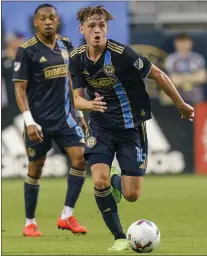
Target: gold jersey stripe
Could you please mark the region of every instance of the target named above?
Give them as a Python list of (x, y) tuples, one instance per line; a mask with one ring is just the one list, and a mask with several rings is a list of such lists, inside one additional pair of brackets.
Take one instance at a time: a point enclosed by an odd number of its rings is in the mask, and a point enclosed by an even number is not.
[(85, 45), (83, 45), (74, 49), (71, 53), (81, 50), (82, 48), (86, 48), (87, 47), (86, 43)]
[(86, 45), (83, 46), (74, 50), (70, 53), (70, 57), (72, 57), (77, 54), (79, 54), (85, 51), (87, 47)]
[(88, 46), (84, 45), (75, 49), (70, 53), (74, 54), (72, 53), (77, 52), (81, 50), (86, 48)]
[(78, 54), (80, 54), (86, 51), (86, 48), (82, 50), (73, 54), (74, 55), (70, 55), (71, 58)]
[(123, 52), (124, 50), (124, 48), (122, 48), (122, 49), (110, 44), (108, 44), (108, 48), (109, 47), (118, 51)]
[(22, 44), (19, 46), (23, 47), (21, 46), (25, 47), (24, 46), (33, 42), (37, 40), (36, 39), (34, 36), (33, 38), (26, 41)]
[(118, 53), (121, 54), (123, 53), (123, 51), (113, 48), (112, 47), (108, 45), (107, 48), (108, 48), (113, 51)]
[(109, 41), (108, 40), (108, 44), (115, 47), (121, 49), (119, 50), (124, 50), (124, 47), (122, 46), (120, 46), (116, 44)]
[(23, 45), (31, 42), (32, 41), (36, 40), (36, 38), (35, 37), (31, 37), (33, 38), (29, 39), (23, 43), (21, 44)]
[(39, 41), (36, 40), (35, 41), (24, 46), (20, 46), (25, 49), (26, 48), (35, 44)]
[(83, 48), (82, 50), (75, 52), (71, 54), (70, 55), (71, 58), (77, 54), (81, 54), (82, 52), (86, 51), (86, 48)]

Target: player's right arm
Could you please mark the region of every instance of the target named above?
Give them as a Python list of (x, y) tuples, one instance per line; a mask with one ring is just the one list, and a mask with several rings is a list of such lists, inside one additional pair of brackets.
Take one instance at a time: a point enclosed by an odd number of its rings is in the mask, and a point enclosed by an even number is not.
[(101, 96), (97, 93), (95, 93), (95, 99), (93, 100), (88, 100), (84, 98), (84, 78), (81, 72), (81, 70), (78, 64), (79, 63), (80, 63), (75, 57), (70, 59), (70, 64), (69, 66), (72, 83), (73, 91), (74, 103), (74, 107), (79, 110), (87, 110), (92, 111), (105, 112), (106, 108), (107, 109), (106, 104), (107, 103), (103, 101), (103, 97), (99, 97)]
[(30, 111), (29, 106), (27, 94), (26, 89), (27, 91), (28, 76), (30, 64), (29, 58), (27, 53), (24, 48), (19, 47), (17, 51), (15, 61), (14, 63), (13, 80), (15, 84), (15, 92), (17, 104), (21, 113), (22, 113), (24, 118), (25, 124), (27, 128), (27, 132), (30, 140), (35, 141), (42, 142), (43, 140), (43, 136), (41, 127), (35, 122)]

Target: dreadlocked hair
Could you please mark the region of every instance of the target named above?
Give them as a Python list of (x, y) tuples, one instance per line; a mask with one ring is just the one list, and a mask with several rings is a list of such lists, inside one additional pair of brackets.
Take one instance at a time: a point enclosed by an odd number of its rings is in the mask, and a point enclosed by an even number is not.
[(115, 18), (103, 7), (105, 6), (89, 6), (85, 8), (82, 8), (78, 11), (77, 16), (77, 20), (79, 20), (81, 24), (82, 23), (88, 19), (86, 18), (93, 16), (93, 15), (102, 16), (106, 19), (106, 21), (112, 20)]

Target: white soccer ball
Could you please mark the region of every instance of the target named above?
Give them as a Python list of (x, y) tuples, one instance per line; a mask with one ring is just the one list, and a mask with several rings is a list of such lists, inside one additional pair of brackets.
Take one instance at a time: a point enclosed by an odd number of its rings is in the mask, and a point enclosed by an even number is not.
[(145, 253), (153, 251), (159, 245), (160, 241), (160, 232), (157, 226), (151, 221), (142, 219), (135, 222), (131, 224), (131, 225), (128, 229), (127, 234), (127, 238), (132, 249), (137, 252), (141, 253)]

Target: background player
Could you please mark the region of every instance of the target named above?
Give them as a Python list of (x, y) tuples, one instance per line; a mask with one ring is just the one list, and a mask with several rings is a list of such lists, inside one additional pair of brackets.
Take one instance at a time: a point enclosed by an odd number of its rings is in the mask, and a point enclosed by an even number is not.
[[(180, 112), (182, 117), (188, 119), (192, 120), (194, 116), (194, 109), (183, 101), (168, 76), (145, 58), (133, 51), (130, 47), (111, 40), (107, 40), (107, 21), (114, 19), (111, 14), (101, 6), (89, 7), (82, 9), (78, 12), (78, 18), (80, 22), (80, 31), (85, 37), (87, 44), (79, 47), (71, 52), (70, 68), (74, 90), (74, 99), (75, 107), (80, 110), (92, 110), (90, 115), (89, 136), (86, 143), (85, 158), (87, 159), (92, 172), (95, 198), (103, 218), (107, 226), (115, 237), (115, 244), (108, 250), (113, 251), (121, 251), (128, 248), (128, 244), (119, 219), (117, 208), (114, 198), (118, 201), (120, 201), (119, 192), (129, 201), (134, 202), (140, 197), (143, 175), (145, 174), (147, 162), (147, 142), (145, 121), (151, 118), (150, 101), (144, 85), (143, 78), (147, 77), (155, 80), (161, 88), (172, 100)], [(113, 187), (113, 197), (110, 191), (110, 169), (115, 151), (122, 171), (122, 176), (117, 175), (113, 175), (111, 179), (111, 183)], [(90, 100), (84, 99), (83, 94), (84, 87), (86, 86)]]
[(71, 46), (69, 40), (56, 34), (57, 28), (59, 24), (59, 19), (55, 7), (49, 4), (44, 4), (37, 7), (35, 11), (34, 23), (37, 33), (34, 37), (28, 40), (19, 47), (14, 65), (14, 71), (13, 80), (15, 83), (16, 99), (20, 110), (23, 114), (25, 123), (24, 139), (29, 161), (28, 172), (24, 185), (24, 191), (26, 218), (26, 224), (23, 232), (25, 236), (40, 236), (41, 232), (38, 229), (35, 219), (35, 212), (37, 203), (39, 188), (39, 182), (46, 157), (46, 153), (52, 148), (52, 139), (70, 158), (72, 165), (68, 175), (68, 185), (64, 208), (57, 224), (59, 228), (71, 230), (74, 233), (86, 233), (87, 229), (80, 225), (73, 216), (73, 209), (77, 200), (85, 179), (85, 161), (83, 157), (84, 135), (82, 129), (76, 123), (71, 114), (71, 107), (69, 91), (68, 74), (69, 53)]

